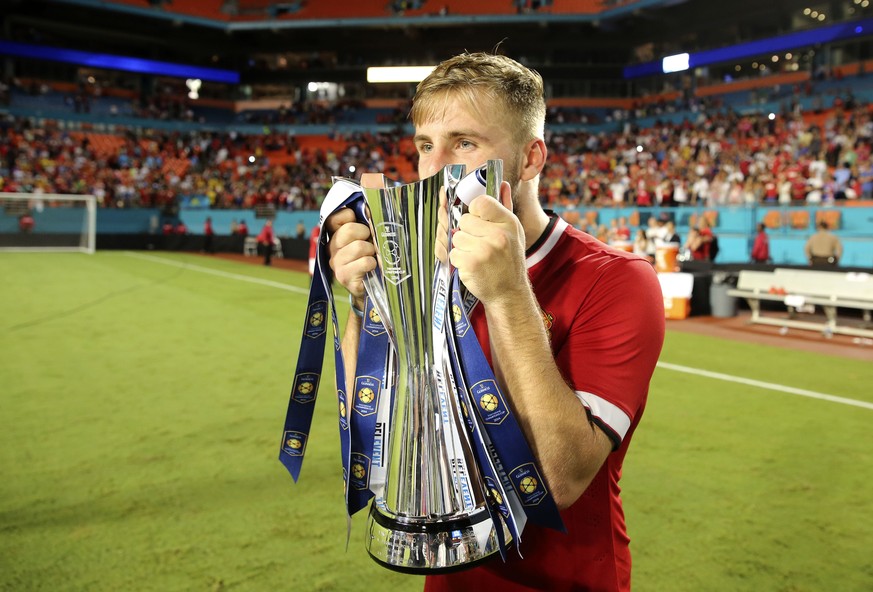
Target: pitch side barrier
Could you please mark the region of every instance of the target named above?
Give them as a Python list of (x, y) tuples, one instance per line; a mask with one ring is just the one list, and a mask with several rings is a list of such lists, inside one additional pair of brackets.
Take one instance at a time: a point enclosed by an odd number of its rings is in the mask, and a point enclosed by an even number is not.
[[(752, 312), (750, 322), (754, 323), (818, 331), (828, 335), (834, 333), (873, 338), (873, 326), (870, 321), (873, 308), (873, 274), (862, 272), (837, 272), (813, 270), (777, 268), (771, 271), (740, 270), (737, 287), (728, 292), (730, 296), (745, 298)], [(837, 316), (838, 308), (856, 309), (862, 311), (863, 320), (859, 323), (850, 324)], [(764, 315), (761, 310), (761, 301), (783, 302), (788, 314)], [(821, 307), (825, 315), (824, 322), (800, 318), (800, 311), (811, 307)]]

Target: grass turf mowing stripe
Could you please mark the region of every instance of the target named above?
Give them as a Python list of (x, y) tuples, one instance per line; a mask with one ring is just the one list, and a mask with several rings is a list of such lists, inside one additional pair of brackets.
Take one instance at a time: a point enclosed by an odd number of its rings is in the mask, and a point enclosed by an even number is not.
[(281, 283), (245, 275), (232, 273), (201, 266), (194, 264), (181, 262), (160, 257), (133, 252), (125, 252), (126, 255), (137, 258), (153, 262), (171, 266), (184, 268), (225, 278), (230, 279), (263, 285), (297, 293), (309, 295), (309, 290)]
[(854, 406), (873, 410), (873, 403), (851, 399), (783, 385), (715, 372), (659, 361), (658, 367), (680, 372), (711, 378), (724, 381), (737, 383), (770, 390), (807, 397), (820, 400)]

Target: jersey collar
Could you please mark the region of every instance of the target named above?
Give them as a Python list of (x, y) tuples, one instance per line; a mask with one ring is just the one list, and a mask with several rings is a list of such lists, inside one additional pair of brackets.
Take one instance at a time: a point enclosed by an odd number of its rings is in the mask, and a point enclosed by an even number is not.
[(552, 250), (568, 225), (569, 224), (552, 211), (546, 211), (549, 216), (549, 221), (544, 231), (531, 247), (526, 251), (526, 268), (529, 269), (544, 259)]

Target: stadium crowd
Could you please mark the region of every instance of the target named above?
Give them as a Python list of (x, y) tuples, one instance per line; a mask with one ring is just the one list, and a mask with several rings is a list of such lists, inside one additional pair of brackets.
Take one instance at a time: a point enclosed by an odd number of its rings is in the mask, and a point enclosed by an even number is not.
[[(638, 129), (628, 123), (622, 133), (546, 132), (550, 161), (541, 183), (541, 199), (548, 206), (617, 206), (761, 204), (814, 204), (873, 197), (873, 122), (867, 104), (841, 103), (825, 118), (806, 120), (801, 112), (790, 112), (769, 119), (766, 115), (742, 116), (729, 111), (699, 111), (693, 120)], [(387, 157), (402, 158), (414, 171), (416, 155), (401, 133), (359, 133), (331, 138), (343, 140), (344, 150), (302, 146), (295, 136), (276, 132), (250, 136), (231, 132), (196, 132), (126, 131), (107, 146), (94, 143), (88, 133), (64, 131), (50, 122), (39, 128), (29, 120), (8, 117), (0, 122), (0, 191), (95, 194), (105, 207), (157, 207), (180, 203), (188, 196), (206, 197), (213, 208), (251, 208), (263, 203), (284, 210), (315, 209), (330, 187), (332, 175), (354, 177), (363, 171), (384, 170), (389, 177), (402, 178), (397, 170), (385, 166)]]
[[(397, 138), (389, 135), (365, 134), (349, 136), (347, 149), (342, 155), (331, 151), (300, 149), (295, 138), (283, 134), (247, 135), (232, 133), (166, 133), (154, 131), (137, 134), (129, 131), (108, 151), (91, 140), (88, 134), (66, 132), (52, 125), (35, 127), (26, 119), (8, 119), (2, 122), (0, 190), (10, 192), (95, 194), (104, 207), (159, 207), (180, 203), (187, 196), (206, 196), (214, 209), (251, 208), (263, 203), (279, 209), (296, 210), (316, 209), (330, 186), (332, 175), (349, 176), (349, 166), (355, 166), (362, 170), (383, 170), (385, 154), (396, 150)], [(288, 163), (272, 165), (266, 153), (286, 155)]]

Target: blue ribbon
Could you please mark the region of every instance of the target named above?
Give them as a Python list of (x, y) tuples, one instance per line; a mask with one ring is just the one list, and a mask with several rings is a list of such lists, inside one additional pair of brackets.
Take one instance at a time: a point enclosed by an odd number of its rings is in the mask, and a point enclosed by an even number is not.
[[(328, 272), (327, 233), (321, 231), (314, 273), (311, 282), (307, 313), (294, 380), (287, 409), (279, 458), (296, 483), (299, 477), (308, 440), (322, 371), (326, 338), (326, 324), (328, 309), (333, 327), (338, 419), (347, 511), (351, 515), (365, 506), (372, 494), (368, 489), (357, 487), (361, 483), (359, 466), (369, 451), (365, 445), (359, 453), (355, 445), (360, 439), (353, 435), (356, 426), (366, 434), (366, 425), (360, 426), (354, 417), (353, 402), (346, 391), (345, 370), (341, 349), (335, 302), (332, 294)], [(325, 200), (321, 213), (319, 225), (321, 226), (330, 214), (344, 207), (353, 207), (359, 220), (365, 217), (365, 206), (362, 194), (357, 185), (346, 181), (335, 183)], [(372, 444), (369, 449), (372, 456)]]
[(460, 368), (459, 375), (464, 377), (466, 383), (463, 391), (469, 415), (474, 417), (478, 428), (484, 435), (488, 454), (493, 462), (500, 482), (506, 490), (514, 492), (524, 509), (524, 513), (534, 523), (561, 531), (565, 529), (557, 507), (541, 475), (525, 437), (500, 389), (469, 321), (468, 314), (472, 300), (468, 295), (466, 303), (461, 295), (461, 285), (456, 269), (452, 274), (452, 309), (450, 317), (452, 325), (452, 335), (456, 341), (455, 349)]
[[(385, 388), (389, 342), (387, 331), (372, 303), (371, 299), (367, 296), (360, 336), (353, 397), (350, 464), (351, 476), (349, 480), (349, 513), (352, 514), (364, 507), (374, 494), (371, 488), (370, 479), (374, 465), (383, 465), (382, 448), (378, 448), (379, 457), (374, 459), (374, 445), (376, 437), (377, 416), (382, 397), (391, 397), (391, 391)], [(390, 400), (386, 404), (390, 407)]]

